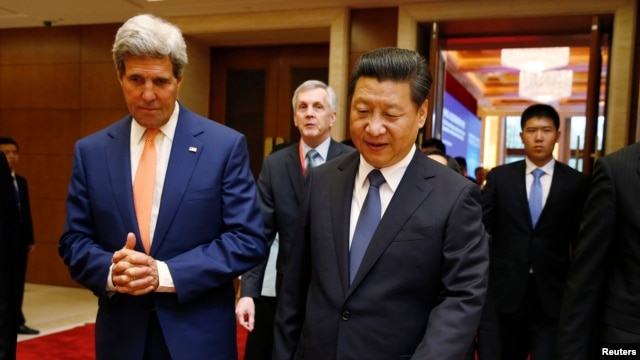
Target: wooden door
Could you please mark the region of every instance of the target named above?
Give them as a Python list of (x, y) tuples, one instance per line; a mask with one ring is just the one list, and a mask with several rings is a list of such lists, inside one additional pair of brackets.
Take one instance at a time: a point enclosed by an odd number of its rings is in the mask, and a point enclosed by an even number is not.
[(257, 179), (262, 163), (263, 157), (269, 154), (274, 145), (284, 142), (294, 142), (299, 140), (299, 133), (293, 124), (292, 111), (292, 94), (299, 84), (310, 78), (328, 82), (329, 49), (327, 45), (305, 46), (256, 47), (248, 48), (212, 48), (212, 89), (211, 110), (212, 118), (243, 133), (247, 138), (252, 170)]

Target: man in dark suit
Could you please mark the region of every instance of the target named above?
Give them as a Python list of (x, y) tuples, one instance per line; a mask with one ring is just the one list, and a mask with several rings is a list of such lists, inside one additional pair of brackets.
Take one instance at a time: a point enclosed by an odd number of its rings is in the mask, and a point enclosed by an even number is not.
[(0, 360), (15, 360), (16, 354), (17, 329), (15, 325), (17, 320), (16, 288), (15, 284), (16, 280), (17, 267), (15, 261), (15, 253), (19, 236), (19, 215), (11, 173), (6, 157), (0, 154)]
[(349, 87), (351, 137), (359, 152), (341, 156), (309, 172), (294, 239), (286, 268), (277, 309), (273, 359), (460, 359), (468, 349), (479, 321), (486, 290), (488, 270), (488, 238), (481, 221), (480, 191), (476, 185), (425, 156), (416, 147), (415, 140), (427, 117), (427, 100), (432, 78), (424, 58), (416, 52), (397, 48), (382, 48), (364, 54), (357, 62)]
[[(279, 240), (276, 264), (277, 275), (276, 280), (278, 287), (286, 265), (290, 244), (294, 241), (293, 233), (300, 202), (303, 195), (304, 174), (309, 167), (320, 165), (340, 155), (355, 151), (354, 148), (335, 141), (331, 138), (331, 129), (336, 119), (337, 98), (333, 89), (319, 80), (308, 80), (300, 85), (293, 94), (293, 120), (301, 135), (300, 141), (270, 155), (264, 160), (258, 182), (258, 187), (264, 221), (266, 238), (269, 243), (273, 242), (277, 233)], [(271, 359), (273, 339), (273, 330), (277, 293), (267, 297), (261, 294), (264, 283), (266, 260), (242, 276), (241, 297), (236, 307), (236, 313), (239, 323), (249, 330), (245, 352), (245, 360), (262, 359)], [(310, 155), (316, 153), (315, 158)]]
[[(549, 105), (537, 104), (526, 108), (521, 117), (521, 133), (526, 159), (494, 168), (488, 175), (482, 198), (484, 221), (487, 231), (492, 235), (491, 254), (490, 289), (483, 324), (490, 320), (499, 327), (499, 335), (494, 327), (492, 333), (479, 332), (479, 344), (481, 357), (488, 360), (499, 359), (498, 355), (481, 347), (491, 344), (502, 352), (502, 358), (511, 360), (526, 359), (530, 351), (532, 360), (553, 360), (557, 322), (570, 261), (571, 246), (576, 238), (587, 182), (587, 176), (553, 159), (553, 149), (560, 136), (558, 113)], [(529, 203), (539, 201), (530, 209)], [(541, 174), (536, 181), (533, 174)]]
[[(267, 249), (254, 179), (250, 171), (245, 137), (233, 130), (190, 111), (177, 101), (187, 57), (185, 42), (178, 27), (151, 15), (139, 15), (130, 19), (118, 30), (113, 47), (113, 55), (129, 115), (112, 125), (77, 142), (67, 204), (67, 221), (59, 245), (59, 251), (75, 280), (96, 294), (99, 306), (96, 323), (96, 359), (212, 359), (237, 360), (234, 279), (264, 259)], [(144, 186), (137, 186), (145, 180), (151, 180)]]
[(21, 236), (17, 244), (17, 249), (15, 255), (15, 259), (17, 266), (17, 282), (16, 286), (17, 306), (18, 306), (17, 313), (18, 318), (17, 322), (19, 334), (34, 335), (39, 334), (39, 331), (31, 328), (26, 325), (26, 320), (22, 310), (26, 277), (28, 254), (32, 252), (35, 247), (28, 189), (26, 178), (16, 173), (16, 169), (19, 162), (19, 148), (17, 143), (13, 138), (3, 137), (0, 140), (0, 151), (4, 152), (10, 167), (13, 180), (14, 187), (16, 191), (16, 197), (20, 214), (19, 220)]
[[(570, 271), (560, 319), (558, 341), (558, 359), (588, 359), (589, 350), (595, 347), (599, 359), (602, 354), (602, 348), (633, 350), (620, 344), (634, 345), (637, 354), (640, 341), (640, 295), (638, 291), (640, 278), (640, 177), (640, 142), (598, 159), (595, 164)], [(601, 334), (594, 338), (593, 334)]]

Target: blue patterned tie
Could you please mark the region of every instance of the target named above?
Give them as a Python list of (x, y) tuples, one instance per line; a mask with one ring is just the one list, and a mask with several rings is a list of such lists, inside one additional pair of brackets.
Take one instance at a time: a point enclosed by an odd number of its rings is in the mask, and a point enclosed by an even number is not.
[(306, 157), (306, 162), (307, 168), (312, 168), (316, 166), (320, 163), (321, 159), (320, 155), (319, 154), (316, 149), (312, 149), (307, 152)]
[(381, 204), (379, 190), (379, 186), (385, 182), (384, 177), (379, 170), (375, 169), (368, 174), (370, 184), (368, 192), (363, 204), (356, 226), (353, 237), (350, 250), (350, 283), (353, 281), (367, 248), (381, 218)]
[(531, 186), (529, 198), (529, 205), (532, 223), (535, 228), (536, 225), (542, 210), (542, 186), (540, 180), (541, 176), (545, 174), (543, 170), (539, 168), (537, 168), (532, 171), (534, 178), (533, 182)]

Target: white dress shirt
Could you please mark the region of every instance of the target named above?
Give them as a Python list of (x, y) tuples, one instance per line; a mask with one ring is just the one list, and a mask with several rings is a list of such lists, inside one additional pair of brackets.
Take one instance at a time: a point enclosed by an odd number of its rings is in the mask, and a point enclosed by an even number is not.
[(555, 161), (556, 160), (552, 159), (547, 163), (541, 167), (537, 166), (527, 158), (525, 159), (526, 165), (525, 176), (526, 184), (527, 198), (529, 198), (531, 188), (534, 178), (532, 171), (539, 168), (545, 172), (540, 178), (541, 183), (542, 187), (542, 208), (543, 210), (549, 193), (553, 175), (555, 165)]
[[(389, 167), (379, 169), (385, 179), (385, 183), (381, 185), (379, 189), (380, 193), (381, 207), (381, 217), (383, 216), (407, 168), (413, 157), (416, 150), (415, 145), (406, 156), (399, 162)], [(349, 241), (350, 246), (354, 234), (360, 211), (369, 189), (369, 182), (367, 177), (370, 172), (376, 168), (366, 162), (362, 155), (360, 155), (360, 163), (358, 171), (356, 175), (351, 206)]]
[[(156, 136), (154, 140), (157, 156), (157, 163), (153, 201), (151, 212), (150, 227), (150, 243), (152, 245), (161, 202), (161, 198), (174, 136), (179, 114), (179, 105), (177, 101), (174, 110), (168, 122), (164, 125), (160, 127), (160, 131)], [(145, 134), (146, 128), (140, 126), (134, 119), (131, 123), (130, 143), (131, 169), (132, 176), (131, 180), (132, 188), (137, 168), (144, 148), (146, 135)], [(175, 292), (175, 286), (170, 272), (166, 263), (156, 259), (159, 281), (159, 286), (156, 292)], [(108, 277), (107, 286), (107, 290), (116, 290), (112, 283), (111, 270)]]

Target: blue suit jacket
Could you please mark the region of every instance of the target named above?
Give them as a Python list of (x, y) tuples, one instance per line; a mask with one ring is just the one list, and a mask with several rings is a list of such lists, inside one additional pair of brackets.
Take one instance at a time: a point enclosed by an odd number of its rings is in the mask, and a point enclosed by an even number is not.
[[(156, 293), (140, 296), (107, 293), (106, 285), (113, 252), (123, 247), (128, 232), (133, 232), (140, 238), (133, 204), (130, 157), (130, 140), (131, 116), (77, 142), (67, 204), (67, 219), (65, 229), (59, 243), (59, 251), (75, 280), (95, 293), (100, 298), (96, 326), (96, 353), (98, 359), (140, 359), (144, 349), (149, 312), (155, 310), (173, 359), (237, 359), (233, 279), (262, 260), (266, 253), (261, 214), (257, 200), (255, 183), (250, 171), (245, 137), (229, 128), (199, 116), (181, 106), (174, 137), (150, 256), (166, 262), (175, 284), (176, 293)], [(144, 252), (140, 239), (135, 248)]]

